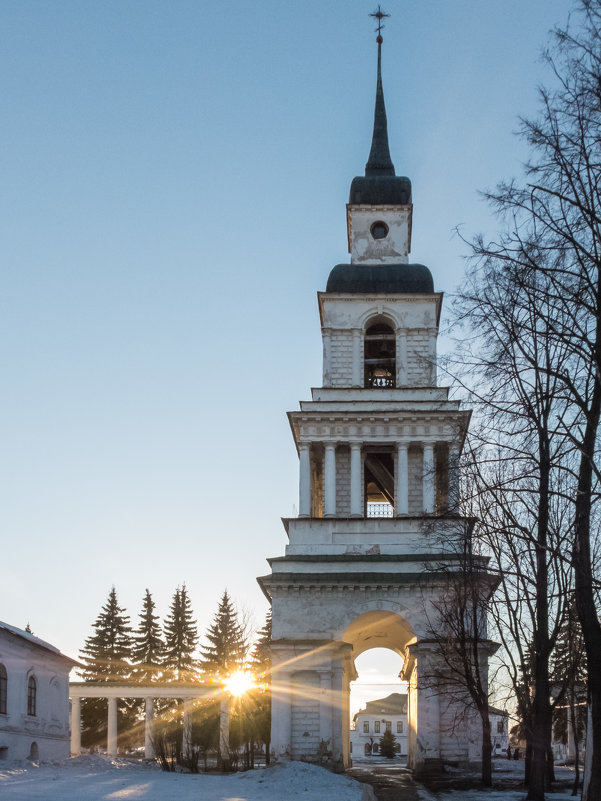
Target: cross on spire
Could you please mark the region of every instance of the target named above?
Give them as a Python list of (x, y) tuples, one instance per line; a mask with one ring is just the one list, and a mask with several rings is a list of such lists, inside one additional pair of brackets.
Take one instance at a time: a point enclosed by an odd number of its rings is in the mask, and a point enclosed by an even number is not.
[(376, 11), (369, 14), (370, 17), (377, 19), (378, 23), (376, 30), (378, 34), (377, 41), (380, 45), (382, 41), (381, 30), (385, 27), (382, 21), (385, 17), (386, 18), (390, 17), (390, 14), (383, 12), (379, 4)]

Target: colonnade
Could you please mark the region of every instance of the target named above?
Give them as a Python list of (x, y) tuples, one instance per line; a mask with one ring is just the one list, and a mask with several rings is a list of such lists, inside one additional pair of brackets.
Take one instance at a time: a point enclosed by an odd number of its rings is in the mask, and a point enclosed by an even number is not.
[[(395, 516), (409, 515), (409, 443), (404, 442), (396, 444), (395, 494)], [(337, 515), (336, 493), (337, 483), (336, 460), (336, 448), (339, 443), (332, 441), (323, 443), (324, 451), (323, 486), (323, 517), (333, 517)], [(362, 456), (363, 443), (350, 441), (350, 517), (364, 517)], [(434, 514), (436, 510), (436, 479), (434, 450), (435, 442), (422, 442), (421, 446), (423, 450), (422, 489), (422, 513), (427, 514)], [(299, 442), (299, 517), (311, 517), (311, 442)], [(448, 474), (448, 509), (456, 509), (459, 491), (457, 462), (459, 457), (459, 448), (454, 442), (449, 445)]]
[[(215, 687), (163, 685), (137, 687), (130, 685), (113, 685), (106, 683), (78, 682), (70, 684), (71, 712), (71, 755), (75, 756), (81, 754), (81, 698), (106, 698), (108, 702), (107, 719), (107, 755), (118, 756), (118, 699), (144, 699), (145, 703), (144, 750), (145, 758), (150, 759), (155, 757), (154, 742), (154, 700), (159, 698), (183, 701), (183, 735), (182, 750), (184, 754), (191, 750), (192, 742), (192, 713), (194, 700), (216, 694)], [(222, 706), (228, 706), (229, 699), (222, 699)]]

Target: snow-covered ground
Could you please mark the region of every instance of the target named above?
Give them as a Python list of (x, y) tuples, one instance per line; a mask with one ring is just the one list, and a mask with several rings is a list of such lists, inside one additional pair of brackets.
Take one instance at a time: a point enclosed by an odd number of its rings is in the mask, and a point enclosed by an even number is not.
[[(370, 801), (373, 797), (370, 787), (343, 776), (333, 774), (322, 768), (297, 762), (276, 765), (270, 768), (223, 776), (164, 773), (155, 765), (94, 755), (77, 757), (57, 764), (4, 763), (0, 772), (0, 801), (300, 801)], [(434, 794), (420, 786), (416, 792), (422, 801), (524, 801), (524, 790), (485, 791), (481, 789), (454, 791)], [(495, 761), (495, 779), (502, 775), (519, 780), (523, 770), (523, 763)], [(567, 789), (549, 795), (549, 801), (574, 801)], [(568, 781), (573, 774), (569, 768), (557, 767), (556, 772), (558, 779)]]
[(97, 756), (81, 756), (58, 764), (26, 765), (12, 765), (0, 771), (0, 799), (8, 801), (299, 801), (326, 801), (333, 798), (342, 801), (368, 801), (369, 797), (366, 786), (343, 776), (333, 774), (323, 768), (296, 762), (279, 765), (270, 768), (223, 776), (164, 773), (156, 766)]

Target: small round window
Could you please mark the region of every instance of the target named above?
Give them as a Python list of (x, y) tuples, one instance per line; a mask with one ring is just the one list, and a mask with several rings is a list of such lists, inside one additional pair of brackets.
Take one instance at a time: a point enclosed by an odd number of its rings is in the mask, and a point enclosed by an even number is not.
[(382, 221), (377, 221), (372, 224), (370, 230), (373, 238), (377, 240), (384, 239), (388, 235), (389, 229), (387, 225)]

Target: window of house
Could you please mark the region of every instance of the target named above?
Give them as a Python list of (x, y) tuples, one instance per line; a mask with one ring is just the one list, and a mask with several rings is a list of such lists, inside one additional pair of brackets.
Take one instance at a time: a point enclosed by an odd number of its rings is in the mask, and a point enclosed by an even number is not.
[(364, 721), (363, 724), (363, 732), (365, 733), (369, 733), (369, 723), (368, 721)]
[(36, 714), (37, 688), (35, 678), (31, 675), (28, 681), (27, 710), (27, 714), (31, 716), (35, 716)]
[(377, 754), (379, 751), (379, 747), (378, 743), (374, 743), (372, 746), (372, 752), (373, 754)]
[(0, 664), (0, 714), (7, 714), (7, 672), (5, 666), (2, 664)]
[(385, 724), (386, 732), (391, 732), (392, 730), (392, 722), (390, 721), (385, 721)]
[(504, 724), (503, 720), (501, 720), (497, 722), (497, 733), (502, 734), (504, 731)]
[(401, 721), (397, 721), (396, 728), (397, 733), (403, 733), (403, 722)]
[(376, 733), (380, 733), (380, 721), (375, 721), (374, 726), (374, 732)]
[(364, 349), (364, 385), (368, 388), (385, 388), (396, 387), (396, 340), (394, 331), (388, 324), (378, 323), (368, 327), (365, 334)]

